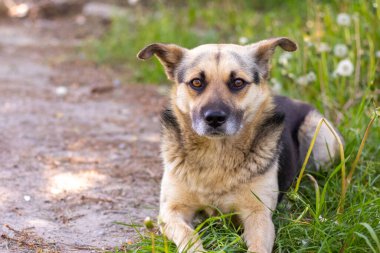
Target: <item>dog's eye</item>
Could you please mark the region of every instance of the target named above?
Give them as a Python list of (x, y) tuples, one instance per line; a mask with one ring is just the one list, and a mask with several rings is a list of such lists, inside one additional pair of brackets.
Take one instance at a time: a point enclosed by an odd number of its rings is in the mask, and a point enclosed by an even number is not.
[(190, 81), (190, 85), (193, 89), (198, 90), (202, 89), (204, 85), (203, 84), (202, 80), (201, 80), (197, 78), (195, 79), (194, 79)]
[(242, 79), (238, 78), (233, 80), (229, 83), (231, 84), (229, 85), (232, 90), (239, 90), (243, 88), (246, 84), (246, 82)]
[(244, 81), (241, 79), (238, 79), (234, 80), (234, 86), (236, 87), (240, 87), (244, 85)]

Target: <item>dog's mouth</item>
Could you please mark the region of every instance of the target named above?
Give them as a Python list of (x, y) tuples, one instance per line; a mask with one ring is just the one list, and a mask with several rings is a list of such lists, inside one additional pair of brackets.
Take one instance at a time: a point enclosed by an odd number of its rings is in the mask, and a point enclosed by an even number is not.
[(225, 131), (213, 129), (209, 131), (207, 131), (205, 135), (207, 136), (214, 137), (222, 137), (226, 136), (226, 135)]
[(216, 128), (207, 126), (207, 125), (200, 123), (202, 124), (193, 124), (193, 128), (196, 133), (201, 136), (203, 136), (209, 138), (222, 138), (235, 135), (239, 130), (241, 128), (235, 125), (237, 124), (225, 125), (227, 126), (221, 126)]

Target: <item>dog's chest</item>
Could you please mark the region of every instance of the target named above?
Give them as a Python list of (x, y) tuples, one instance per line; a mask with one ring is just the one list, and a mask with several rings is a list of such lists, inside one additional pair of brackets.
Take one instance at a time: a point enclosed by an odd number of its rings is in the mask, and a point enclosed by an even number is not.
[(177, 173), (187, 182), (191, 189), (201, 192), (207, 193), (212, 192), (209, 198), (218, 198), (220, 194), (229, 191), (244, 180), (250, 177), (251, 172), (247, 162), (246, 155), (231, 148), (220, 146), (213, 146), (209, 147), (201, 148), (193, 152), (189, 152), (184, 158), (184, 162), (185, 168), (181, 169), (181, 173)]
[[(184, 150), (182, 146), (177, 149), (163, 149), (163, 153), (166, 169), (170, 170), (177, 179), (185, 183), (191, 191), (197, 192), (204, 195), (211, 200), (218, 198), (226, 192), (228, 192), (240, 185), (246, 183), (259, 174), (264, 173), (267, 168), (276, 160), (276, 149), (277, 145), (274, 143), (269, 144), (263, 143), (263, 147), (257, 147), (253, 150), (248, 148), (246, 150), (236, 146), (216, 142), (212, 145), (202, 146), (197, 146), (197, 148), (189, 149)], [(207, 193), (214, 193), (209, 195)]]
[(161, 148), (166, 172), (170, 174), (175, 182), (193, 195), (198, 197), (203, 204), (216, 206), (220, 208), (229, 208), (228, 201), (229, 193), (236, 191), (243, 185), (249, 185), (256, 177), (265, 173), (270, 168), (277, 164), (278, 158), (278, 142), (282, 127), (282, 121), (278, 123), (276, 120), (271, 120), (258, 129), (256, 135), (249, 135), (240, 138), (215, 140), (205, 140), (195, 136), (185, 136), (186, 132), (182, 134), (181, 130), (174, 125), (168, 123), (165, 129)]

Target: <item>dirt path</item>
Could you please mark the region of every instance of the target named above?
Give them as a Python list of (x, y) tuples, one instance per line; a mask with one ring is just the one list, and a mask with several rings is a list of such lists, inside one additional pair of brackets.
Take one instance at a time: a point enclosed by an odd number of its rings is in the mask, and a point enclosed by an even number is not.
[(92, 27), (78, 27), (71, 18), (52, 21), (43, 20), (5, 21), (0, 22), (0, 222), (2, 226), (0, 242), (0, 252), (37, 252), (36, 249), (43, 249), (47, 252), (91, 252), (115, 246), (134, 238), (133, 230), (113, 223), (115, 221), (140, 223), (146, 216), (156, 217), (161, 166), (159, 155), (159, 113), (165, 102), (154, 87), (135, 86), (126, 82), (120, 84), (117, 73), (85, 61), (75, 47), (90, 34)]

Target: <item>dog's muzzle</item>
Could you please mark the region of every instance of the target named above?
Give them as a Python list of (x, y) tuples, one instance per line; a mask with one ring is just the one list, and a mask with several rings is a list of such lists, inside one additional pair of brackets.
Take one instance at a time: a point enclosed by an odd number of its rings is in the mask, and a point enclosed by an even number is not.
[(225, 105), (221, 105), (216, 105), (203, 107), (199, 112), (194, 112), (192, 120), (192, 126), (196, 133), (202, 136), (215, 137), (231, 136), (237, 133), (241, 127), (242, 112), (235, 112)]

